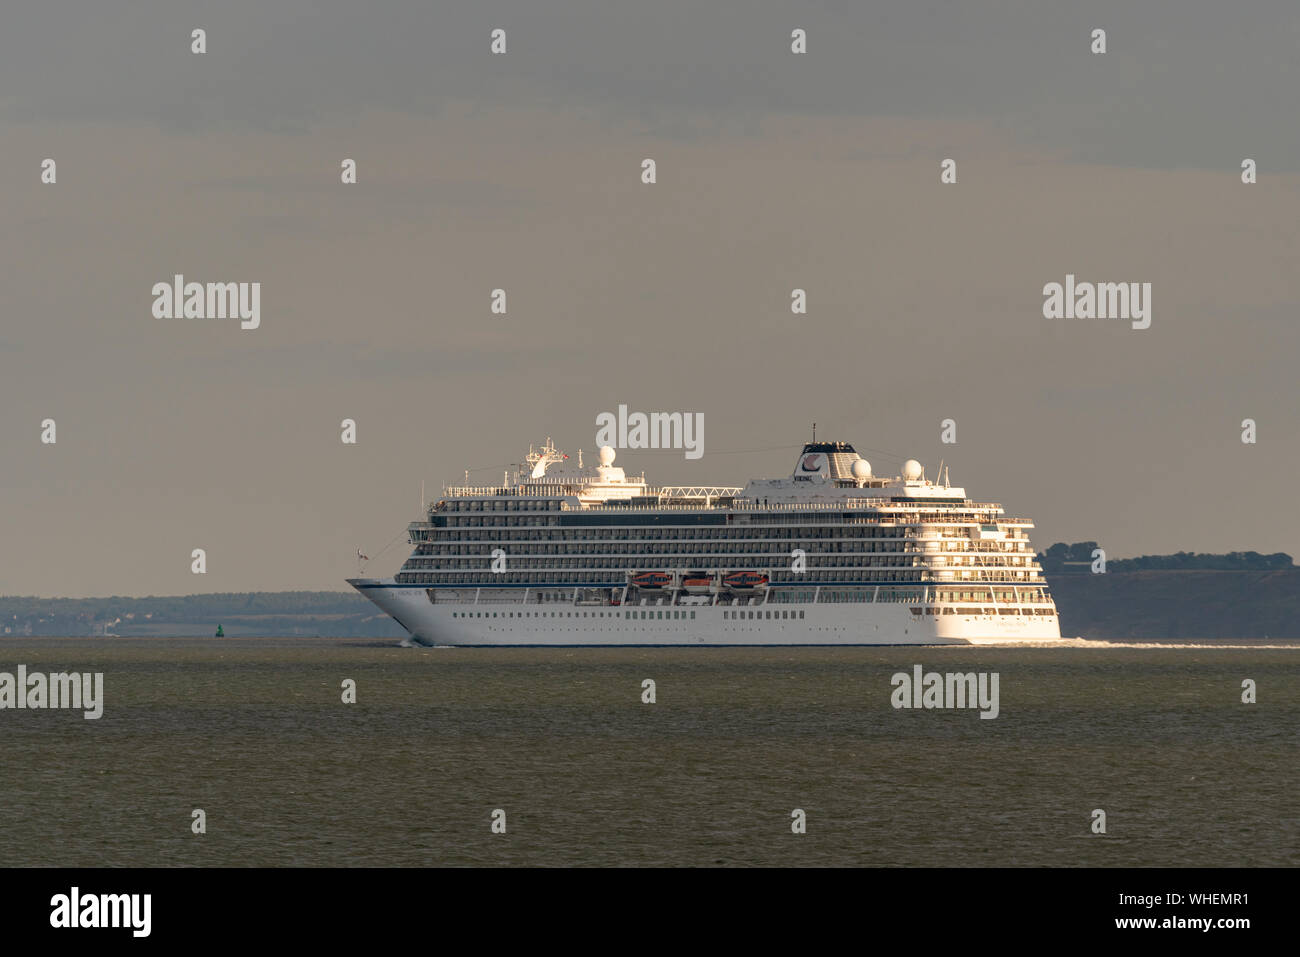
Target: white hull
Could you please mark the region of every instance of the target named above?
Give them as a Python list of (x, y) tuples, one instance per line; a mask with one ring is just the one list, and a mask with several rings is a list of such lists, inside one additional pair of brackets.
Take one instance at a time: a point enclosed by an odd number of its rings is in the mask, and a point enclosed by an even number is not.
[(907, 603), (778, 603), (738, 607), (719, 605), (670, 606), (653, 604), (621, 606), (507, 602), (460, 603), (430, 602), (424, 588), (397, 585), (393, 579), (349, 579), (349, 583), (405, 628), (420, 644), (444, 646), (659, 646), (904, 645), (967, 644), (1047, 641), (1060, 638), (1057, 615), (914, 615)]

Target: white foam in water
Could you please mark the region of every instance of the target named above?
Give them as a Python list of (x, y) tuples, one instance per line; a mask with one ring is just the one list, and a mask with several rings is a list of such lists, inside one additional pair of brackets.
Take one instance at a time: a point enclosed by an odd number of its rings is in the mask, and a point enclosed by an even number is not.
[(1208, 642), (1169, 642), (1157, 640), (1137, 641), (1086, 639), (1077, 637), (1040, 641), (1020, 641), (1000, 643), (980, 641), (981, 647), (1052, 648), (1131, 649), (1160, 650), (1165, 649), (1200, 649), (1262, 650), (1285, 649), (1300, 650), (1300, 641), (1292, 642), (1283, 639), (1267, 644), (1247, 644)]

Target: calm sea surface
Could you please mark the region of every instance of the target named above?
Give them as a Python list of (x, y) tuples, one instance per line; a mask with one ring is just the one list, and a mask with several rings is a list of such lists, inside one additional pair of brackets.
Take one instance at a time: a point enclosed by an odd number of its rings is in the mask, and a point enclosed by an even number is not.
[[(71, 711), (0, 710), (0, 865), (91, 865), (1283, 865), (1300, 863), (1300, 645), (1247, 641), (1160, 646), (1071, 641), (1053, 648), (421, 649), (355, 639), (0, 639), (0, 671), (103, 671), (106, 705), (98, 722)], [(976, 710), (894, 710), (890, 677), (917, 664), (928, 670), (999, 672), (1000, 716), (981, 721)], [(1095, 808), (1107, 812), (1107, 834), (1089, 832)], [(207, 834), (190, 833), (194, 808), (206, 811)], [(1258, 704), (1240, 702), (1246, 677), (1258, 685)], [(791, 833), (791, 811), (806, 811), (807, 833)], [(491, 833), (493, 809), (506, 812), (506, 834)], [(645, 678), (656, 681), (656, 704), (641, 703)], [(356, 681), (357, 703), (343, 704), (341, 683)]]

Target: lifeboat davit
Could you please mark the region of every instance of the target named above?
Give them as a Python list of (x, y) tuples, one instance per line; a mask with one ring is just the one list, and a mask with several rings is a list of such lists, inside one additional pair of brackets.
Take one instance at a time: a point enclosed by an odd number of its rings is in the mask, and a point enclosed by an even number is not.
[(754, 571), (738, 571), (725, 575), (724, 584), (733, 590), (750, 590), (767, 586), (769, 581), (768, 576)]
[(636, 574), (631, 579), (631, 584), (644, 589), (652, 589), (663, 588), (672, 582), (672, 576), (664, 572), (647, 571)]

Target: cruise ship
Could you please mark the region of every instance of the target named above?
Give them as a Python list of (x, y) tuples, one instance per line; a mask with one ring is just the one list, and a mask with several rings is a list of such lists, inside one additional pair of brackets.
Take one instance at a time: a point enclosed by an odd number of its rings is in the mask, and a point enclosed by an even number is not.
[(980, 644), (1060, 639), (1057, 612), (1028, 536), (1031, 520), (1007, 516), (999, 503), (973, 501), (943, 473), (931, 482), (919, 462), (909, 459), (895, 478), (876, 477), (870, 464), (845, 442), (805, 443), (788, 477), (753, 480), (743, 487), (653, 487), (615, 464), (615, 449), (601, 446), (595, 466), (572, 459), (548, 440), (495, 487), (450, 486), (408, 530), (414, 550), (393, 578), (350, 578), (348, 582), (399, 623), (419, 645), (445, 646)]

